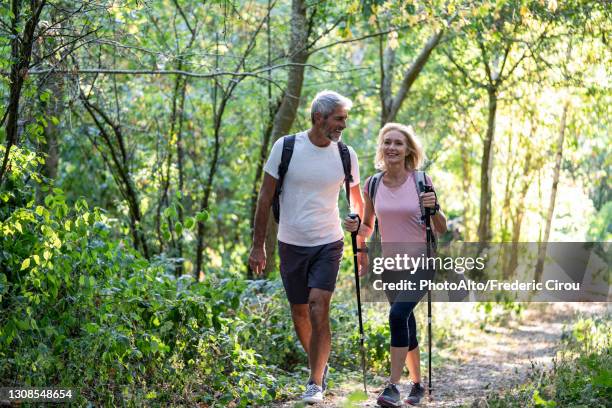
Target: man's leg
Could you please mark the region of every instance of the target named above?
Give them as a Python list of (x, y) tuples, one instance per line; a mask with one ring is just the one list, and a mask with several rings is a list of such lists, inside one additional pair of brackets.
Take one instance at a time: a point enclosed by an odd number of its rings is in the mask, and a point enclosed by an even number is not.
[(324, 369), (330, 354), (331, 344), (331, 333), (329, 321), (329, 308), (332, 295), (332, 292), (316, 288), (311, 288), (309, 296), (309, 311), (312, 333), (310, 340), (310, 346), (309, 361), (311, 369), (311, 378), (317, 385), (321, 386)]
[(291, 310), (292, 318), (295, 330), (299, 340), (307, 355), (309, 355), (311, 336), (312, 332), (312, 328), (310, 319), (309, 306), (308, 304), (291, 304)]

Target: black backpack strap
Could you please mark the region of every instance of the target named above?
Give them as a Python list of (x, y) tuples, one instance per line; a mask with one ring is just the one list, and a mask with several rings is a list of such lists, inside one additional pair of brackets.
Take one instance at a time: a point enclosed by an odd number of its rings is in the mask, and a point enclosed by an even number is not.
[[(372, 202), (373, 208), (375, 205), (375, 199), (377, 190), (380, 183), (385, 172), (378, 172), (369, 178), (367, 182), (367, 192), (368, 196)], [(379, 229), (377, 217), (374, 211), (375, 217), (374, 236), (377, 237), (379, 233)]]
[(340, 141), (339, 140), (338, 147), (340, 156), (342, 163), (345, 178), (344, 179), (345, 184), (346, 196), (349, 208), (351, 208), (350, 197), (350, 185), (353, 181), (351, 170), (351, 163), (350, 152), (347, 145)]
[(367, 188), (368, 194), (369, 197), (372, 202), (372, 203), (374, 207), (377, 189), (384, 173), (385, 172), (380, 172), (370, 177)]
[(414, 178), (417, 194), (419, 198), (419, 204), (421, 212), (421, 216), (420, 221), (421, 224), (424, 224), (425, 213), (420, 193), (423, 192), (421, 188), (421, 182), (423, 187), (424, 186), (426, 185), (426, 180), (425, 173), (422, 171), (415, 170), (414, 173)]
[(280, 212), (280, 196), (285, 175), (286, 175), (293, 152), (295, 143), (296, 135), (285, 136), (283, 139), (283, 148), (278, 169), (278, 177), (272, 206), (275, 219), (277, 223), (279, 222)]

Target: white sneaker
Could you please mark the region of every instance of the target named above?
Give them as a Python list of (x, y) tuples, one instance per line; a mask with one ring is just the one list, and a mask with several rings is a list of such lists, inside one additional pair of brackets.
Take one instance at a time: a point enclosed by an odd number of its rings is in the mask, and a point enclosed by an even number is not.
[(305, 393), (302, 396), (302, 401), (306, 403), (311, 404), (319, 403), (323, 402), (323, 391), (322, 387), (318, 385), (311, 381), (307, 384)]

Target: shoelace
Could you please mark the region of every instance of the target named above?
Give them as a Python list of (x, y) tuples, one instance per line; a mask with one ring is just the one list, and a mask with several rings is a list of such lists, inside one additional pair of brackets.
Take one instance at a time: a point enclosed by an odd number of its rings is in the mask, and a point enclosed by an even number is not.
[(413, 383), (410, 393), (409, 392), (409, 397), (417, 396), (420, 391), (421, 391), (422, 387), (417, 385)]
[(306, 390), (305, 395), (313, 395), (317, 393), (317, 392), (321, 392), (321, 388), (317, 385), (314, 383), (310, 383), (309, 385), (308, 383)]

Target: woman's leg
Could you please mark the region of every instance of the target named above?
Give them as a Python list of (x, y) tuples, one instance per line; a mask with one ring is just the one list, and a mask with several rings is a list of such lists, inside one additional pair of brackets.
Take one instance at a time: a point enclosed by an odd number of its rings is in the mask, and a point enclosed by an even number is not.
[(390, 381), (395, 384), (399, 384), (409, 351), (414, 349), (419, 343), (415, 344), (416, 340), (416, 323), (412, 311), (417, 304), (414, 302), (394, 302), (391, 306), (389, 314), (389, 320), (391, 335), (391, 345), (390, 349), (391, 359), (391, 370)]
[(390, 382), (394, 384), (399, 384), (401, 379), (404, 367), (404, 362), (407, 361), (408, 347), (396, 347), (390, 346), (391, 362), (391, 369)]
[(421, 383), (420, 366), (420, 356), (417, 338), (416, 333), (416, 320), (412, 311), (408, 319), (409, 341), (409, 350), (406, 356), (405, 363), (409, 373), (409, 376), (413, 383)]

